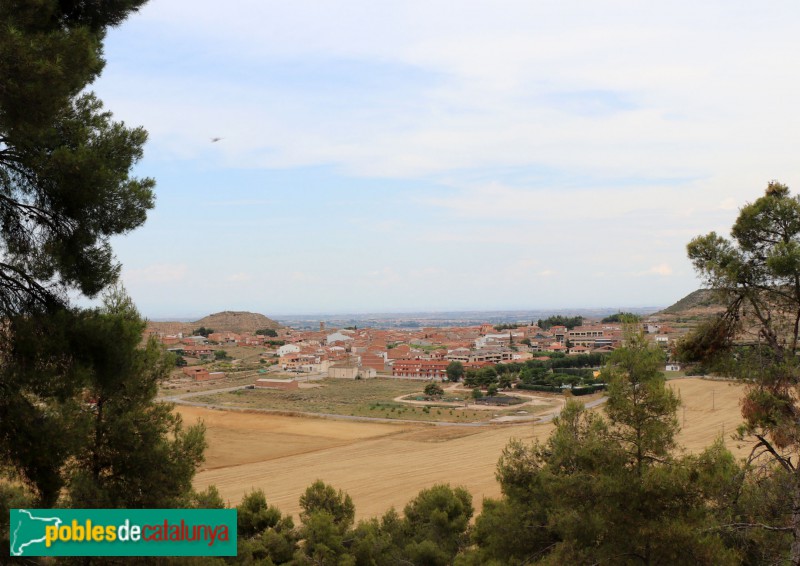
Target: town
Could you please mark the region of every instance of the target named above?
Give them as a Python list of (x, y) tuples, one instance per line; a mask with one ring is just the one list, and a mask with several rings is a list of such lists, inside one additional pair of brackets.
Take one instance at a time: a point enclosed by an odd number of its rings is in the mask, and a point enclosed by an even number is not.
[[(525, 324), (511, 323), (455, 327), (430, 327), (415, 329), (338, 328), (328, 329), (323, 321), (315, 332), (282, 327), (258, 329), (250, 332), (218, 331), (203, 327), (190, 332), (165, 333), (151, 326), (147, 334), (156, 337), (164, 347), (178, 356), (182, 374), (193, 381), (205, 381), (226, 378), (226, 371), (213, 371), (213, 361), (228, 360), (227, 366), (240, 372), (249, 368), (256, 372), (255, 387), (293, 388), (299, 379), (318, 378), (363, 379), (382, 377), (424, 380), (447, 380), (447, 368), (455, 361), (466, 371), (497, 365), (594, 354), (605, 355), (620, 347), (624, 340), (625, 324), (616, 317), (600, 320), (558, 316)], [(665, 371), (680, 371), (680, 365), (670, 361), (670, 349), (683, 332), (652, 317), (634, 324), (652, 342), (665, 351)], [(229, 355), (229, 351), (248, 354), (238, 357)]]

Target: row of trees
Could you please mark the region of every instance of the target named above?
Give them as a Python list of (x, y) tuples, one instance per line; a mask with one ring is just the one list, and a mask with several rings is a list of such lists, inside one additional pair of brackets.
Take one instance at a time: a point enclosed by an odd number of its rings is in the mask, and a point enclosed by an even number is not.
[(568, 317), (561, 315), (554, 315), (544, 319), (538, 319), (537, 326), (544, 330), (548, 330), (554, 326), (564, 326), (570, 329), (583, 324), (583, 317), (581, 316)]
[[(570, 368), (571, 369), (582, 369), (599, 368), (606, 362), (607, 354), (593, 353), (568, 356), (561, 354), (550, 357), (546, 360), (527, 360), (523, 362), (512, 362), (497, 364), (493, 366), (497, 374), (518, 374), (526, 369), (542, 369), (553, 370)], [(449, 381), (460, 381), (466, 374), (466, 370), (462, 362), (452, 361), (446, 368), (447, 376)]]
[(447, 379), (454, 382), (462, 380), (467, 387), (487, 387), (495, 385), (502, 389), (508, 388), (517, 383), (559, 386), (564, 383), (575, 384), (600, 382), (594, 379), (592, 368), (598, 368), (604, 363), (606, 356), (602, 354), (582, 354), (568, 357), (555, 357), (548, 360), (529, 360), (525, 362), (512, 362), (477, 368), (465, 369), (461, 362), (454, 361), (447, 365)]

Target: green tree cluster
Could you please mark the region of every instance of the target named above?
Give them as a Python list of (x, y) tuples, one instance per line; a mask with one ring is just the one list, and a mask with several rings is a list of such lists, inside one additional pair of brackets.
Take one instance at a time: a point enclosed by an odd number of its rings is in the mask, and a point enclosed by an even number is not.
[(573, 385), (593, 385), (603, 381), (594, 378), (594, 370), (604, 364), (608, 355), (602, 354), (581, 354), (581, 355), (554, 357), (547, 360), (529, 360), (523, 363), (517, 362), (504, 363), (495, 365), (493, 369), (483, 368), (479, 369), (473, 368), (466, 372), (464, 382), (468, 387), (488, 387), (494, 383), (501, 389), (509, 388), (515, 384), (525, 386), (539, 385), (550, 387), (559, 387), (565, 383)]
[(465, 375), (465, 371), (464, 367), (462, 363), (458, 361), (451, 361), (448, 365), (446, 369), (446, 374), (449, 382), (457, 382), (461, 380)]
[(554, 315), (544, 319), (538, 319), (537, 326), (544, 330), (548, 330), (554, 326), (564, 326), (570, 330), (583, 324), (583, 317), (581, 316), (568, 317), (561, 315)]
[(437, 383), (433, 382), (426, 385), (424, 389), (425, 395), (432, 398), (438, 398), (444, 395), (444, 389)]
[(641, 321), (641, 316), (628, 312), (619, 312), (601, 319), (601, 323), (635, 323)]
[(631, 336), (627, 346), (613, 353), (605, 373), (610, 384), (607, 417), (588, 411), (571, 400), (556, 422), (556, 429), (546, 443), (529, 446), (513, 440), (503, 452), (497, 474), (504, 498), (484, 501), (484, 511), (476, 520), (473, 536), (475, 547), (458, 558), (456, 564), (717, 564), (738, 563), (737, 551), (728, 547), (715, 527), (714, 509), (725, 502), (726, 490), (717, 488), (730, 482), (737, 470), (730, 454), (719, 443), (698, 457), (683, 457), (675, 453), (675, 435), (678, 429), (675, 413), (679, 400), (666, 385), (660, 370), (661, 358), (641, 336)]
[(471, 388), (478, 387), (487, 387), (498, 382), (498, 371), (496, 366), (487, 366), (482, 368), (471, 368), (466, 371), (464, 379), (464, 385)]
[[(105, 294), (102, 308), (78, 311), (66, 310), (42, 318), (30, 316), (9, 319), (13, 332), (1, 335), (0, 384), (19, 388), (0, 399), (3, 420), (0, 437), (4, 467), (15, 472), (3, 480), (27, 493), (28, 505), (41, 507), (64, 506), (82, 508), (152, 508), (189, 506), (192, 500), (191, 482), (206, 445), (203, 425), (185, 426), (169, 404), (155, 402), (160, 381), (166, 377), (176, 362), (153, 338), (141, 345), (146, 325), (125, 293), (116, 287)], [(0, 533), (7, 544), (8, 513), (0, 524)], [(0, 497), (18, 496), (20, 492), (13, 489)]]
[(206, 338), (210, 337), (208, 336), (216, 331), (211, 328), (207, 328), (202, 326), (192, 331), (192, 336), (201, 336)]
[(228, 562), (239, 564), (279, 564), (333, 566), (354, 565), (394, 566), (398, 564), (427, 564), (444, 566), (452, 563), (456, 555), (469, 544), (469, 523), (473, 513), (472, 498), (466, 490), (440, 484), (421, 491), (405, 508), (402, 517), (392, 508), (380, 518), (354, 522), (355, 508), (349, 495), (319, 480), (307, 488), (300, 500), (300, 525), (295, 526), (291, 518), (282, 515), (278, 509), (267, 504), (263, 492), (255, 491), (245, 496), (238, 508), (238, 556)]

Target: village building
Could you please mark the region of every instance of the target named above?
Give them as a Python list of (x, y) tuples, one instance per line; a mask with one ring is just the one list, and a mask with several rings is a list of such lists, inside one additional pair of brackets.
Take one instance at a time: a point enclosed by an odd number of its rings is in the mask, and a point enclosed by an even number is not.
[(509, 349), (490, 349), (486, 348), (477, 350), (470, 350), (459, 348), (448, 353), (445, 357), (447, 361), (458, 361), (462, 363), (482, 362), (495, 364), (513, 360), (513, 351)]
[(330, 365), (328, 369), (328, 377), (335, 379), (355, 379), (359, 378), (364, 379), (372, 378), (376, 377), (376, 373), (374, 369), (360, 367), (354, 360), (349, 360)]
[(326, 344), (332, 344), (338, 342), (346, 343), (352, 341), (354, 338), (344, 333), (341, 331), (326, 335)]
[(429, 360), (408, 360), (396, 360), (392, 365), (392, 377), (415, 379), (438, 380), (444, 380), (447, 376), (446, 371), (449, 361)]
[(276, 352), (279, 357), (281, 357), (291, 353), (299, 353), (302, 349), (296, 344), (284, 344), (278, 348)]

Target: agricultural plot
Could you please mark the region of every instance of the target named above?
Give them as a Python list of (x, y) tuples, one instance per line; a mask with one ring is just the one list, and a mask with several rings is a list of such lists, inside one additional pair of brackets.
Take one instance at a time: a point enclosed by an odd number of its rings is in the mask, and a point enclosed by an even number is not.
[(397, 379), (339, 380), (318, 381), (319, 386), (290, 391), (268, 390), (237, 390), (194, 397), (193, 401), (223, 408), (230, 407), (263, 410), (302, 412), (360, 417), (367, 417), (431, 422), (436, 421), (469, 423), (484, 422), (497, 418), (524, 413), (528, 415), (544, 411), (557, 405), (561, 400), (554, 398), (552, 403), (542, 403), (509, 408), (499, 407), (473, 406), (469, 390), (459, 392), (461, 397), (469, 400), (463, 403), (425, 402), (404, 402), (403, 398), (422, 391), (424, 382)]
[[(442, 482), (465, 486), (474, 496), (476, 507), (480, 509), (483, 498), (500, 496), (499, 487), (494, 476), (496, 464), (503, 448), (511, 438), (545, 440), (552, 430), (552, 424), (504, 426), (433, 425), (421, 423), (373, 423), (214, 410), (192, 407), (177, 407), (188, 423), (202, 417), (208, 428), (209, 446), (206, 463), (196, 477), (195, 486), (201, 489), (213, 483), (231, 504), (237, 504), (243, 494), (254, 488), (263, 488), (270, 503), (295, 516), (299, 513), (298, 499), (308, 485), (319, 478), (348, 492), (353, 498), (359, 518), (378, 516), (393, 506), (400, 509), (423, 488)], [(677, 440), (690, 452), (700, 451), (721, 435), (730, 436), (741, 421), (739, 404), (742, 388), (738, 384), (690, 379), (680, 379), (669, 382), (683, 398), (685, 410), (679, 408), (678, 417), (684, 427)], [(726, 443), (739, 457), (749, 453), (750, 445), (726, 439)]]

